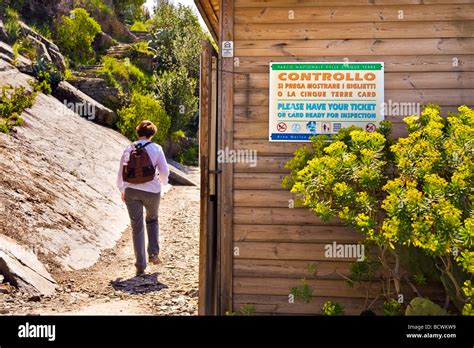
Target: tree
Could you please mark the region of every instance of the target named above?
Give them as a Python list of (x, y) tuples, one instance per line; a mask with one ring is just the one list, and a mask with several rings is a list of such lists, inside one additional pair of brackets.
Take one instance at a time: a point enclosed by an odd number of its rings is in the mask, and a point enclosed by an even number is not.
[(147, 14), (148, 12), (144, 9), (144, 5), (147, 0), (113, 0), (114, 9), (117, 16), (122, 22), (127, 22), (132, 23), (137, 20), (140, 21), (146, 20)]
[(96, 35), (101, 31), (101, 27), (89, 14), (84, 8), (76, 8), (70, 12), (70, 16), (62, 16), (59, 25), (57, 29), (56, 40), (58, 44), (73, 62), (81, 64), (88, 64), (95, 58), (93, 49), (92, 48), (92, 43)]
[(151, 96), (133, 93), (130, 105), (121, 109), (117, 112), (120, 119), (117, 126), (121, 133), (128, 137), (132, 141), (137, 140), (137, 136), (135, 129), (138, 124), (145, 119), (149, 120), (157, 126), (158, 131), (153, 140), (161, 144), (167, 135), (170, 125), (170, 118), (159, 102)]
[(165, 2), (160, 2), (156, 8), (155, 14), (151, 20), (151, 30), (154, 34), (151, 45), (156, 51), (157, 71), (172, 70), (181, 67), (185, 67), (190, 77), (198, 79), (199, 75), (199, 67), (201, 48), (201, 40), (208, 38), (201, 27), (197, 17), (191, 8), (183, 5), (176, 5)]
[(157, 98), (161, 100), (166, 111), (171, 117), (171, 123), (170, 132), (174, 132), (180, 130), (184, 130), (189, 124), (198, 107), (197, 100), (198, 99), (195, 95), (196, 80), (189, 77), (185, 67), (180, 67), (173, 70), (166, 70), (158, 74), (155, 81), (155, 89)]

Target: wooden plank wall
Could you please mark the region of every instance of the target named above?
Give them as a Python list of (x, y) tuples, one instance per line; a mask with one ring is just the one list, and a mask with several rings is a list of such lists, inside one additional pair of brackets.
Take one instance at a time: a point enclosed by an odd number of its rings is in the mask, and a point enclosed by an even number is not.
[[(253, 168), (241, 163), (234, 165), (233, 186), (233, 233), (234, 247), (238, 247), (238, 256), (234, 256), (233, 269), (233, 303), (235, 311), (247, 304), (253, 304), (259, 314), (319, 314), (323, 302), (329, 299), (341, 303), (349, 314), (358, 314), (364, 309), (366, 289), (360, 286), (348, 288), (340, 277), (330, 273), (335, 269), (342, 274), (347, 274), (350, 262), (323, 258), (324, 244), (334, 241), (341, 243), (358, 240), (359, 236), (352, 231), (336, 224), (326, 225), (305, 209), (290, 209), (287, 204), (292, 194), (280, 187), (280, 182), (285, 173), (284, 164), (301, 143), (268, 143), (268, 68), (270, 61), (343, 61), (345, 57), (350, 61), (384, 61), (385, 65), (386, 102), (434, 102), (451, 111), (460, 104), (474, 105), (474, 37), (473, 32), (474, 0), (271, 0), (234, 0), (234, 40), (236, 61), (234, 61), (234, 108), (233, 143), (235, 149), (250, 149), (258, 151), (258, 164)], [(291, 287), (299, 285), (301, 278), (307, 278), (314, 287), (315, 298), (311, 304), (289, 303), (288, 298)], [(308, 263), (318, 263), (321, 276), (312, 279), (306, 269)], [(402, 116), (389, 118), (394, 124), (394, 135), (403, 135), (401, 120)], [(436, 288), (426, 290), (436, 299), (444, 299)], [(409, 298), (411, 292), (404, 290)]]

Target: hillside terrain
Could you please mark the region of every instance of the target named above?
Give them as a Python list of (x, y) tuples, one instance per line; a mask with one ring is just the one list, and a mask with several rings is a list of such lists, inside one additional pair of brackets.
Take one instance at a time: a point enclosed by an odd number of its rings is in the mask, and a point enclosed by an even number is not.
[[(196, 124), (191, 122), (197, 114), (197, 102), (195, 85), (197, 61), (176, 50), (174, 41), (191, 34), (193, 45), (200, 45), (200, 28), (191, 10), (166, 4), (153, 19), (143, 6), (144, 1), (118, 0), (45, 0), (18, 1), (0, 0), (0, 192), (0, 314), (197, 314), (199, 201), (198, 172), (185, 164), (195, 165), (197, 158)], [(134, 277), (134, 258), (128, 214), (115, 184), (119, 160), (125, 146), (136, 139), (135, 126), (145, 118), (152, 120), (159, 128), (154, 140), (162, 144), (170, 164), (170, 184), (163, 188), (160, 212), (160, 236), (163, 264), (149, 269), (145, 277)], [(166, 46), (154, 33), (171, 14), (182, 22), (181, 28), (169, 21)], [(155, 59), (158, 47), (171, 58), (159, 62), (174, 62), (161, 67)], [(181, 103), (174, 95), (186, 96), (184, 113), (176, 109)], [(185, 57), (192, 63), (183, 70), (184, 61), (176, 61), (173, 56)], [(198, 31), (186, 29), (190, 24), (198, 27)], [(194, 56), (200, 52), (186, 48)]]
[[(146, 278), (134, 278), (134, 259), (128, 216), (115, 185), (117, 165), (123, 149), (130, 141), (115, 131), (92, 122), (74, 113), (52, 96), (38, 94), (34, 106), (21, 114), (26, 123), (8, 135), (0, 133), (1, 178), (0, 185), (0, 238), (7, 238), (0, 248), (0, 261), (3, 253), (19, 251), (12, 280), (6, 271), (0, 289), (0, 314), (37, 314), (59, 313), (94, 314), (195, 314), (197, 309), (199, 188), (191, 186), (173, 187), (164, 197), (160, 212), (161, 236), (164, 264), (149, 271)], [(0, 60), (0, 79), (2, 83), (30, 88), (28, 82), (31, 78), (4, 60)], [(25, 280), (19, 291), (10, 286), (15, 280)], [(24, 269), (30, 269), (33, 263), (37, 271), (22, 278)], [(189, 176), (196, 181), (196, 174)], [(29, 282), (39, 286), (35, 289)], [(37, 283), (37, 278), (42, 278), (42, 282)]]
[[(97, 259), (102, 249), (112, 247), (128, 224), (128, 216), (115, 187), (117, 166), (122, 150), (130, 142), (125, 137), (110, 129), (93, 123), (71, 111), (53, 96), (38, 94), (34, 106), (23, 113), (25, 125), (17, 128), (9, 135), (0, 133), (0, 147), (2, 180), (0, 181), (2, 208), (0, 215), (1, 234), (8, 236), (22, 244), (39, 251), (40, 259), (50, 267), (59, 267), (66, 270), (84, 268), (92, 265)], [(4, 84), (29, 88), (28, 81), (31, 77), (20, 72), (4, 60), (0, 60), (0, 81)]]

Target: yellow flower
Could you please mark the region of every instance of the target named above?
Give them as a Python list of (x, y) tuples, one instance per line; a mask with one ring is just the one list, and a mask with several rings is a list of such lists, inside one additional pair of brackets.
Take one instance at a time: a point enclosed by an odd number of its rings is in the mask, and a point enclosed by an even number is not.
[(349, 195), (352, 191), (352, 189), (344, 182), (341, 182), (334, 184), (332, 191), (333, 191), (336, 197), (343, 197)]
[(428, 174), (424, 176), (425, 183), (431, 186), (436, 189), (442, 190), (445, 189), (448, 184), (446, 180), (438, 175), (436, 174)]
[(356, 225), (361, 228), (368, 227), (370, 227), (370, 217), (363, 213), (360, 213), (356, 216), (355, 221)]
[(419, 191), (416, 189), (408, 189), (406, 192), (406, 197), (407, 203), (413, 206), (418, 206), (422, 201), (423, 193)]

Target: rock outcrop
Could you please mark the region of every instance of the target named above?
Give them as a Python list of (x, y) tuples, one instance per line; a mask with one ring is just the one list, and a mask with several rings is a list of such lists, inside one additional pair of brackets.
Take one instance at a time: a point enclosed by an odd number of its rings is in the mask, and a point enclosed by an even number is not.
[[(24, 37), (27, 37), (35, 42), (37, 46), (37, 53), (38, 57), (40, 57), (53, 64), (63, 73), (67, 68), (66, 62), (64, 57), (61, 53), (58, 47), (52, 42), (41, 35), (37, 33), (27, 25), (20, 21), (19, 23), (21, 27)], [(1, 49), (4, 50), (8, 45), (5, 43), (11, 41), (6, 32), (4, 28), (4, 23), (0, 18), (0, 42), (2, 45)], [(12, 64), (14, 57), (10, 47), (11, 55), (8, 51), (8, 56), (10, 59)], [(3, 52), (4, 54), (7, 52)]]
[[(25, 247), (35, 247), (39, 259), (52, 274), (61, 270), (85, 268), (94, 264), (103, 250), (114, 246), (129, 222), (125, 207), (115, 186), (117, 167), (122, 151), (130, 141), (113, 130), (94, 123), (76, 114), (51, 95), (38, 94), (34, 106), (23, 113), (25, 125), (17, 128), (9, 136), (0, 132), (0, 171), (2, 175), (0, 182), (0, 234), (10, 237)], [(28, 81), (31, 77), (22, 73), (6, 62), (0, 59), (0, 85), (24, 86), (29, 89)]]
[(12, 239), (4, 236), (0, 234), (0, 272), (6, 281), (22, 291), (28, 292), (32, 295), (50, 295), (54, 293), (56, 288), (56, 282), (31, 250), (26, 249), (25, 247), (21, 246)]
[(96, 36), (93, 42), (93, 47), (96, 52), (104, 52), (115, 44), (114, 40), (111, 36), (106, 33), (102, 32), (101, 32), (96, 35)]
[(64, 58), (56, 44), (45, 38), (41, 35), (37, 33), (24, 23), (20, 21), (21, 28), (25, 36), (33, 38), (38, 44), (40, 49), (40, 54), (39, 56), (44, 58), (56, 66), (59, 71), (63, 72), (66, 70), (67, 66)]
[(84, 93), (86, 95), (93, 99), (97, 102), (109, 108), (118, 108), (123, 102), (121, 99), (119, 91), (116, 87), (109, 86), (106, 80), (97, 76), (97, 71), (85, 72), (81, 70), (80, 74), (73, 79), (67, 81), (68, 83)]
[(66, 106), (73, 109), (73, 111), (86, 118), (103, 125), (112, 126), (118, 121), (118, 116), (110, 109), (99, 103), (95, 100), (70, 84), (70, 83), (63, 81), (54, 92), (54, 96)]
[(172, 185), (191, 186), (198, 186), (197, 183), (192, 180), (187, 174), (184, 167), (179, 163), (170, 159), (167, 159), (168, 164), (170, 170), (169, 181)]
[(3, 69), (9, 69), (13, 64), (21, 72), (31, 75), (33, 73), (31, 64), (32, 64), (30, 60), (20, 55), (15, 62), (15, 57), (11, 46), (1, 41), (0, 42), (0, 59), (9, 64), (2, 64)]

